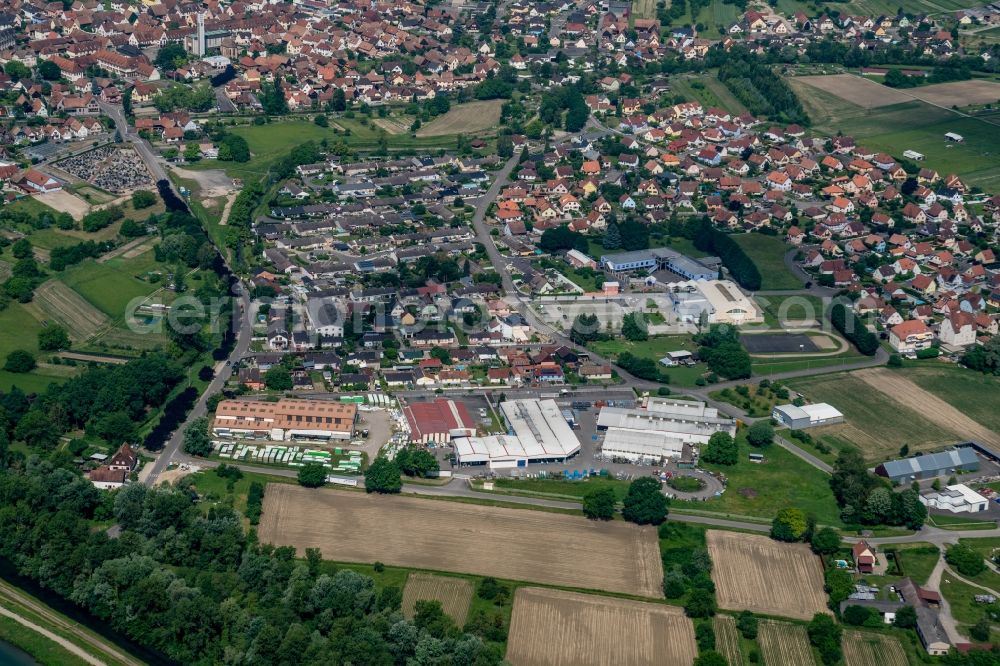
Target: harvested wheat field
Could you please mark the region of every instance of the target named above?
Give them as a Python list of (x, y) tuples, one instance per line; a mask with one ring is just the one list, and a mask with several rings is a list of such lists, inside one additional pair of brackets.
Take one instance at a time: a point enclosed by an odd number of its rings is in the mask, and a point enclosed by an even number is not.
[(368, 563), (378, 561), (397, 566), (466, 573), (570, 587), (593, 589), (661, 598), (662, 572), (656, 529), (619, 522), (598, 523), (581, 517), (529, 510), (511, 509), (401, 496), (382, 496), (330, 489), (314, 490), (283, 484), (269, 485), (259, 532), (261, 542), (295, 546), (301, 554), (308, 547), (319, 548), (326, 560)]
[(846, 666), (907, 666), (908, 662), (905, 652), (896, 638), (880, 634), (845, 631), (841, 643)]
[(498, 125), (500, 119), (502, 100), (481, 101), (471, 102), (452, 107), (447, 113), (434, 119), (416, 132), (416, 137), (427, 137), (471, 133), (492, 128)]
[(765, 664), (779, 664), (783, 666), (815, 666), (815, 662), (805, 626), (763, 619), (759, 621), (758, 641)]
[(744, 662), (740, 642), (741, 638), (738, 631), (735, 618), (725, 615), (716, 615), (712, 622), (716, 638), (716, 650), (725, 657), (730, 666), (742, 666)]
[(728, 610), (744, 610), (799, 619), (811, 619), (815, 613), (827, 612), (823, 573), (819, 558), (813, 554), (807, 545), (776, 542), (765, 536), (710, 530), (706, 534), (708, 549), (713, 563), (712, 578), (716, 586), (719, 607)]
[(663, 605), (541, 588), (521, 588), (516, 591), (506, 659), (515, 666), (603, 666), (610, 663), (619, 666), (690, 666), (697, 654), (692, 623), (679, 608)]
[(862, 107), (871, 108), (894, 105), (912, 100), (912, 95), (882, 85), (873, 81), (851, 74), (839, 74), (835, 75), (820, 75), (795, 77), (794, 81), (799, 81), (815, 88), (832, 94), (851, 103)]
[(960, 107), (979, 104), (996, 103), (1000, 96), (1000, 82), (990, 80), (977, 79), (970, 80), (935, 84), (913, 88), (908, 91), (912, 96), (932, 104), (950, 108), (954, 105)]
[(35, 292), (35, 299), (43, 313), (54, 320), (65, 328), (74, 341), (87, 340), (108, 322), (108, 318), (73, 290), (59, 280), (49, 280), (41, 285)]
[(468, 579), (414, 572), (409, 574), (403, 591), (402, 608), (405, 617), (412, 618), (415, 612), (415, 604), (419, 600), (437, 601), (441, 603), (442, 609), (460, 627), (465, 624), (471, 602), (473, 591), (472, 583)]
[(937, 425), (953, 432), (963, 439), (973, 439), (1000, 448), (1000, 435), (970, 418), (956, 408), (897, 373), (882, 367), (857, 371), (856, 376), (872, 387), (883, 393), (889, 398), (916, 411)]

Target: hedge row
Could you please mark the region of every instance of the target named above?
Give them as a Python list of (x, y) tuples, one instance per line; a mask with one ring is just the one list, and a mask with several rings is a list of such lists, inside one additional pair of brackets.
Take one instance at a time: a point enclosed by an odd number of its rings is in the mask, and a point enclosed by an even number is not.
[(832, 323), (837, 330), (863, 354), (870, 356), (875, 355), (879, 347), (878, 338), (874, 333), (870, 332), (860, 319), (844, 305), (839, 303), (832, 306), (830, 315)]

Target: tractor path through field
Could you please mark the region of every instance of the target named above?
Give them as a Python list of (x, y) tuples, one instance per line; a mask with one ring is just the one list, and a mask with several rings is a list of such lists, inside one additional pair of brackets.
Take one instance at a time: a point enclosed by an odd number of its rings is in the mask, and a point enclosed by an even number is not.
[(967, 416), (951, 405), (909, 380), (890, 370), (880, 368), (858, 371), (855, 376), (892, 399), (912, 409), (942, 427), (952, 431), (959, 437), (973, 439), (985, 444), (1000, 448), (1000, 436)]
[[(0, 580), (0, 599), (8, 599), (29, 610), (61, 630), (71, 634), (83, 642), (120, 662), (129, 666), (142, 666), (143, 662), (119, 650), (112, 644), (89, 632), (83, 630), (76, 624), (66, 620), (53, 612), (48, 608), (22, 593), (16, 588)], [(26, 627), (43, 635), (89, 663), (98, 666), (104, 666), (106, 662), (88, 653), (72, 642), (40, 626), (4, 607), (0, 606), (0, 613), (16, 621)]]
[(237, 192), (230, 192), (226, 198), (226, 202), (220, 217), (219, 226), (223, 226), (227, 225), (229, 215), (234, 202), (239, 193)]

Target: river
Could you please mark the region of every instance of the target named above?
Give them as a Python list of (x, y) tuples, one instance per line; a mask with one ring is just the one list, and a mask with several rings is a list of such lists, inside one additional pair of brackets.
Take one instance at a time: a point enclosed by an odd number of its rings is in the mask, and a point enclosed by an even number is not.
[(0, 664), (7, 666), (38, 666), (39, 663), (29, 654), (11, 644), (4, 641), (0, 640)]

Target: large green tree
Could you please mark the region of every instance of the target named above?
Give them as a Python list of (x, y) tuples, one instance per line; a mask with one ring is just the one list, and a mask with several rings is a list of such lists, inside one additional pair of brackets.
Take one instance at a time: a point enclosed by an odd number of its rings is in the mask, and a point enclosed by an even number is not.
[(730, 466), (735, 465), (738, 461), (738, 446), (734, 439), (726, 432), (716, 432), (710, 438), (703, 450), (701, 456), (704, 461), (710, 463)]
[(202, 456), (207, 456), (211, 453), (212, 445), (208, 430), (208, 421), (207, 417), (200, 417), (192, 421), (185, 429), (183, 436), (183, 448), (185, 452), (191, 455)]
[(601, 488), (587, 492), (583, 499), (583, 511), (585, 516), (592, 519), (605, 520), (609, 520), (614, 517), (616, 501), (616, 497), (613, 489), (609, 488)]
[(373, 492), (387, 494), (399, 493), (402, 487), (401, 472), (395, 461), (379, 455), (371, 464), (365, 473), (365, 488), (368, 493)]
[(648, 475), (632, 481), (623, 502), (622, 514), (626, 520), (639, 524), (651, 524), (658, 525), (666, 519), (668, 511), (668, 500), (661, 490), (660, 481)]
[(302, 486), (310, 488), (320, 487), (326, 484), (327, 470), (323, 464), (319, 463), (307, 463), (298, 469), (297, 477), (298, 483)]

